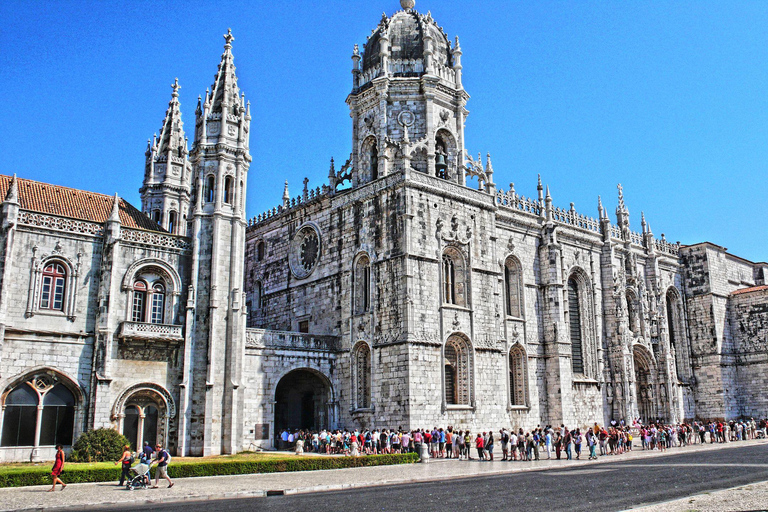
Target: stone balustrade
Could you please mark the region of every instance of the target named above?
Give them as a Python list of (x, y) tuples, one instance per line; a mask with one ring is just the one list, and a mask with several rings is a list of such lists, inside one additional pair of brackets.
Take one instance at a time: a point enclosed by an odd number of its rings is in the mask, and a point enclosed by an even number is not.
[(170, 342), (179, 342), (183, 340), (182, 325), (160, 324), (156, 324), (140, 322), (125, 321), (121, 323), (118, 336), (123, 339)]
[(246, 332), (246, 348), (272, 348), (296, 350), (303, 350), (329, 352), (341, 352), (341, 338), (336, 336), (324, 335), (317, 335), (305, 333), (249, 328)]

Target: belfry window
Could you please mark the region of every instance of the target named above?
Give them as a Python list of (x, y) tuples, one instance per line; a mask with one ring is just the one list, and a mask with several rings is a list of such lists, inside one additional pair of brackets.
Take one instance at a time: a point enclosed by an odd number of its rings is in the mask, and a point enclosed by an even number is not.
[(213, 175), (209, 175), (206, 180), (205, 191), (204, 197), (206, 202), (215, 202), (215, 178)]
[(371, 175), (371, 179), (374, 180), (378, 178), (378, 165), (379, 167), (378, 149), (375, 144), (371, 146), (370, 155)]
[(175, 234), (177, 222), (177, 218), (178, 214), (174, 211), (170, 211), (169, 213), (168, 230), (170, 233)]
[(446, 179), (448, 178), (447, 167), (448, 169), (447, 160), (447, 152), (445, 142), (441, 139), (437, 139), (435, 146), (435, 175), (439, 178)]
[(456, 248), (450, 247), (444, 252), (442, 261), (443, 297), (443, 303), (461, 306), (466, 306), (467, 302), (466, 278), (465, 265), (463, 256)]
[(58, 311), (63, 311), (66, 286), (66, 271), (63, 264), (54, 261), (47, 264), (43, 270), (41, 284), (40, 305), (40, 309)]
[(231, 176), (226, 176), (224, 183), (224, 203), (228, 204), (232, 204), (233, 186), (233, 180)]

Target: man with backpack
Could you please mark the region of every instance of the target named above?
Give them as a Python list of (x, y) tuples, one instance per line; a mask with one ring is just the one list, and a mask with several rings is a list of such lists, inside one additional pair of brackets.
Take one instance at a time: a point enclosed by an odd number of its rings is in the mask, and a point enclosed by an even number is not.
[(157, 456), (155, 460), (157, 464), (155, 475), (155, 484), (152, 488), (158, 488), (159, 478), (162, 477), (166, 479), (169, 483), (168, 488), (173, 487), (174, 483), (167, 474), (167, 466), (172, 458), (167, 451), (158, 443), (156, 446), (156, 450)]

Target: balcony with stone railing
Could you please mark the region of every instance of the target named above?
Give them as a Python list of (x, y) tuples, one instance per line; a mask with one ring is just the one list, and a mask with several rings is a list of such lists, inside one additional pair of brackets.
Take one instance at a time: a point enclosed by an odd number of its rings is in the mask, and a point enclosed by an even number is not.
[(306, 333), (283, 331), (276, 331), (264, 329), (250, 328), (246, 330), (246, 348), (271, 348), (293, 350), (315, 351), (326, 352), (341, 352), (341, 338), (337, 336), (325, 335), (318, 335)]
[(182, 325), (158, 324), (140, 322), (124, 321), (120, 326), (118, 337), (124, 340), (137, 340), (163, 342), (179, 342), (183, 341)]

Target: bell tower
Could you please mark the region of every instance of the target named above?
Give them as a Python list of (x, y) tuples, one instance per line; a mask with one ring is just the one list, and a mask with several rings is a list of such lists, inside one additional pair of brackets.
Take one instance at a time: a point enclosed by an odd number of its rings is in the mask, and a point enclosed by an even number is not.
[(244, 347), (246, 310), (242, 293), (245, 250), (245, 195), (247, 176), (251, 158), (249, 151), (250, 108), (238, 86), (231, 49), (234, 38), (229, 30), (225, 37), (225, 46), (214, 82), (204, 99), (199, 98), (196, 113), (195, 138), (190, 157), (195, 179), (193, 191), (194, 204), (190, 232), (194, 246), (191, 272), (192, 282), (189, 295), (187, 327), (192, 331), (192, 343), (186, 350), (182, 394), (182, 409), (186, 428), (179, 435), (184, 454), (207, 455), (237, 452), (241, 447), (242, 431), (240, 379)]
[(191, 167), (188, 159), (187, 140), (183, 128), (178, 91), (180, 87), (177, 78), (172, 86), (172, 97), (164, 119), (159, 138), (155, 135), (152, 141), (148, 141), (146, 156), (145, 175), (143, 185), (140, 190), (142, 202), (142, 210), (163, 228), (174, 234), (187, 235), (187, 217), (189, 213), (191, 182)]
[(464, 184), (464, 124), (468, 111), (464, 108), (469, 97), (462, 85), (461, 49), (458, 38), (452, 43), (430, 14), (416, 12), (414, 0), (401, 0), (402, 9), (389, 17), (383, 15), (378, 25), (366, 42), (362, 53), (356, 44), (352, 56), (353, 88), (347, 99), (353, 126), (351, 165), (353, 186), (358, 186), (396, 172), (411, 169), (459, 183)]

